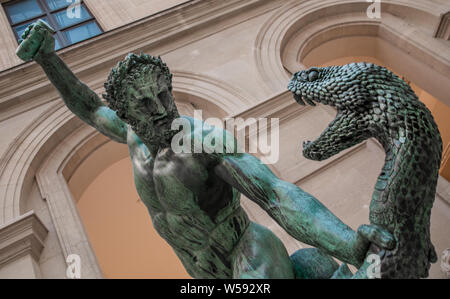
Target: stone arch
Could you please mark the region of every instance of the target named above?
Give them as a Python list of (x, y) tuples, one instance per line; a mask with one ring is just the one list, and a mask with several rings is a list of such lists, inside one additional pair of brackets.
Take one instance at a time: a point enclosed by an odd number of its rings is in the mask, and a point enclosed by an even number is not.
[(190, 102), (196, 107), (201, 109), (210, 110), (210, 106), (220, 112), (216, 117), (224, 117), (236, 114), (251, 106), (254, 101), (252, 101), (252, 97), (245, 91), (231, 85), (208, 76), (203, 75), (190, 72), (174, 70), (173, 72), (173, 89), (176, 100), (177, 96), (184, 101)]
[[(0, 223), (7, 223), (16, 219), (25, 213), (25, 203), (33, 183), (36, 178), (42, 198), (47, 202), (64, 256), (75, 252), (79, 253), (82, 259), (83, 272), (86, 278), (102, 277), (101, 272), (86, 236), (71, 195), (60, 171), (66, 161), (67, 148), (71, 152), (70, 144), (64, 142), (84, 128), (82, 122), (78, 119), (64, 106), (62, 102), (58, 102), (45, 111), (31, 124), (23, 130), (21, 135), (11, 144), (2, 159), (2, 164), (0, 168), (0, 180), (5, 186), (1, 188), (0, 203), (3, 212), (0, 219)], [(52, 174), (47, 177), (42, 177), (39, 173)], [(47, 168), (52, 170), (46, 172)]]
[[(2, 185), (0, 192), (0, 205), (3, 211), (0, 215), (0, 224), (7, 222), (23, 214), (23, 208), (21, 202), (32, 179), (45, 158), (48, 158), (50, 152), (70, 134), (75, 130), (84, 125), (78, 118), (73, 117), (73, 114), (59, 101), (40, 115), (34, 122), (24, 129), (9, 147), (0, 162), (0, 178)], [(179, 96), (181, 106), (188, 102), (201, 109), (204, 108), (211, 111), (213, 116), (222, 117), (236, 114), (248, 107), (252, 103), (248, 96), (242, 91), (222, 82), (202, 75), (179, 71), (174, 71), (174, 94)], [(90, 143), (99, 147), (107, 143), (105, 139), (94, 134)], [(74, 174), (70, 164), (68, 169), (64, 170), (64, 176), (69, 179)], [(78, 158), (82, 160), (87, 157), (85, 153)], [(76, 164), (75, 160), (71, 160), (72, 164)], [(81, 150), (86, 151), (86, 147)], [(18, 182), (13, 184), (10, 182)]]
[[(382, 1), (382, 19), (371, 19), (367, 17), (366, 12), (370, 4), (365, 1), (344, 0), (340, 1), (332, 0), (315, 1), (311, 0), (302, 1), (288, 1), (268, 18), (259, 31), (254, 43), (254, 62), (259, 75), (270, 93), (289, 93), (286, 88), (292, 73), (309, 67), (308, 61), (312, 52), (327, 43), (337, 43), (341, 40), (352, 38), (359, 39), (376, 39), (390, 45), (396, 52), (394, 56), (403, 58), (397, 61), (392, 58), (386, 64), (392, 64), (396, 71), (407, 77), (436, 98), (450, 106), (450, 100), (448, 96), (450, 89), (450, 49), (446, 40), (434, 38), (436, 30), (445, 11), (435, 3), (416, 1), (392, 0)], [(385, 154), (382, 148), (371, 140), (368, 140), (367, 145), (373, 153)], [(345, 48), (346, 55), (367, 55), (362, 52), (357, 54), (355, 49)], [(319, 106), (312, 109), (325, 109), (332, 114), (336, 113), (329, 106)], [(329, 51), (330, 56), (340, 57), (342, 53)], [(422, 74), (411, 72), (411, 69), (419, 70)], [(324, 64), (332, 59), (322, 60)], [(409, 63), (414, 64), (407, 69)], [(405, 64), (402, 69), (401, 61)], [(321, 58), (327, 57), (323, 54)]]
[[(89, 242), (76, 207), (76, 200), (92, 179), (113, 163), (125, 158), (128, 153), (127, 146), (116, 144), (81, 121), (68, 110), (62, 101), (58, 100), (34, 120), (30, 125), (23, 129), (21, 133), (10, 145), (0, 161), (0, 204), (2, 213), (0, 213), (0, 224), (8, 223), (26, 213), (26, 203), (28, 194), (36, 179), (42, 198), (47, 202), (64, 256), (67, 256), (75, 252), (81, 256), (83, 277), (88, 278), (102, 277), (102, 273), (92, 248)], [(191, 108), (208, 110), (207, 116), (224, 117), (236, 114), (251, 105), (248, 95), (234, 87), (204, 76), (187, 72), (175, 71), (173, 84), (175, 97), (181, 100), (176, 104), (187, 113)], [(77, 174), (91, 159), (95, 159), (95, 167)], [(108, 155), (97, 154), (100, 152), (109, 152)], [(78, 192), (73, 192), (74, 188), (79, 188)]]
[(12, 220), (21, 215), (24, 211), (24, 198), (38, 167), (46, 157), (46, 152), (60, 142), (75, 128), (79, 127), (81, 123), (71, 118), (68, 110), (61, 103), (54, 105), (40, 115), (35, 121), (25, 128), (19, 136), (9, 145), (8, 149), (2, 157), (0, 168), (0, 180), (3, 186), (0, 190), (0, 204), (3, 212), (0, 216), (0, 223), (4, 223)]
[[(410, 61), (424, 61), (423, 66), (428, 68), (427, 73), (434, 73), (435, 80), (427, 80), (429, 90), (434, 90), (434, 95), (443, 101), (448, 101), (447, 90), (443, 90), (442, 83), (450, 75), (450, 62), (444, 53), (448, 52), (448, 48), (444, 41), (433, 39), (433, 31), (439, 22), (440, 15), (444, 12), (436, 5), (432, 4), (426, 6), (418, 1), (399, 1), (395, 0), (382, 2), (382, 19), (369, 19), (366, 14), (369, 3), (348, 0), (340, 1), (329, 0), (317, 2), (316, 1), (290, 1), (268, 19), (261, 29), (255, 41), (255, 62), (260, 75), (272, 90), (284, 90), (292, 72), (297, 71), (305, 67), (301, 62), (303, 58), (315, 48), (328, 41), (344, 37), (355, 36), (370, 36), (380, 38), (391, 44), (404, 55), (410, 57)], [(411, 29), (407, 24), (415, 22), (424, 28), (420, 31)], [(412, 74), (411, 79), (419, 81), (416, 77)], [(430, 76), (423, 76), (422, 80), (426, 80)]]
[[(173, 92), (177, 106), (181, 114), (193, 116), (192, 114), (194, 109), (200, 109), (205, 112), (203, 115), (204, 120), (209, 117), (214, 117), (223, 118), (234, 114), (239, 111), (239, 107), (246, 107), (249, 103), (246, 97), (242, 96), (239, 91), (228, 85), (202, 75), (179, 71), (173, 71)], [(110, 165), (128, 156), (128, 151), (127, 147), (113, 142), (99, 133), (95, 132), (91, 137), (71, 158), (68, 162), (63, 171), (64, 178), (69, 182), (70, 189), (73, 190), (75, 199), (78, 199), (80, 194), (85, 190), (89, 182)], [(96, 168), (86, 167), (89, 162), (95, 160)]]

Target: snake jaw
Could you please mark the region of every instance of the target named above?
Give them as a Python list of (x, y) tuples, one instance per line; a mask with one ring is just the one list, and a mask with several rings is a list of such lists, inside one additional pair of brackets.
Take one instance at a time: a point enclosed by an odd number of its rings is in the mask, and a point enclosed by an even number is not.
[(332, 155), (327, 155), (327, 152), (322, 150), (324, 149), (319, 145), (320, 146), (317, 145), (321, 143), (321, 139), (320, 137), (313, 141), (308, 140), (304, 141), (303, 140), (302, 147), (303, 145), (302, 155), (306, 158), (310, 160), (321, 161), (326, 159), (330, 157)]
[(304, 157), (310, 160), (318, 161), (322, 161), (328, 158), (329, 157), (324, 157), (322, 153), (317, 151), (312, 150), (308, 150), (307, 146), (306, 149), (304, 146), (303, 152), (302, 152)]
[(296, 102), (303, 106), (307, 106), (306, 105), (301, 96), (301, 95), (294, 93), (293, 94), (294, 98)]
[(359, 126), (358, 123), (365, 116), (355, 116), (353, 112), (339, 110), (335, 118), (320, 135), (313, 141), (304, 141), (302, 153), (304, 157), (311, 160), (320, 161), (326, 160), (342, 151), (351, 147), (361, 142), (370, 137), (370, 135), (366, 127)]
[(304, 149), (308, 147), (312, 142), (312, 141), (307, 140), (302, 142), (304, 143), (302, 144)]
[(309, 105), (312, 106), (316, 106), (316, 103), (314, 102), (321, 103), (321, 100), (318, 98), (316, 98), (308, 94), (302, 89), (298, 89), (294, 87), (294, 88), (291, 89), (295, 101), (299, 104), (303, 106)]

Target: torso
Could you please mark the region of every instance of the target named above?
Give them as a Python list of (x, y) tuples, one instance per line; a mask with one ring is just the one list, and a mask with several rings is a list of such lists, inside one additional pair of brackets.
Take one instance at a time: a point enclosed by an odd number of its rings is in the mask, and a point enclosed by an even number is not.
[(129, 130), (128, 144), (132, 161), (136, 188), (143, 202), (147, 207), (151, 216), (153, 224), (158, 233), (171, 245), (182, 262), (189, 274), (195, 278), (232, 278), (232, 268), (230, 255), (248, 226), (249, 221), (239, 202), (240, 194), (233, 188), (215, 175), (214, 170), (217, 160), (216, 156), (205, 154), (176, 154), (169, 148), (160, 150), (153, 160), (147, 148), (133, 132)]

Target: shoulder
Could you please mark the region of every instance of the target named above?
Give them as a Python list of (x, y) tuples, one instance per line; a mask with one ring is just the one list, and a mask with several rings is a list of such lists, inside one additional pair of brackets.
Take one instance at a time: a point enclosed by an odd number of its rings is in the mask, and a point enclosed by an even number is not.
[(127, 125), (127, 144), (129, 149), (129, 153), (132, 159), (135, 159), (145, 161), (152, 158), (149, 150), (145, 144), (143, 142), (137, 135), (133, 130), (130, 125)]
[(98, 130), (103, 134), (120, 143), (127, 143), (127, 124), (123, 121), (117, 116), (115, 111), (111, 109), (106, 106), (101, 106), (92, 113), (88, 115), (80, 116), (81, 118), (86, 120), (86, 122)]

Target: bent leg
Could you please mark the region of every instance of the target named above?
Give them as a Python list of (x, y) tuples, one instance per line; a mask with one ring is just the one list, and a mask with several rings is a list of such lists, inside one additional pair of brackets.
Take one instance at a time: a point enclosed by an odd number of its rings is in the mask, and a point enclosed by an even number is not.
[(287, 251), (284, 245), (278, 237), (268, 229), (258, 224), (252, 222), (243, 236), (233, 253), (232, 260), (233, 274), (233, 278), (252, 279), (266, 279), (289, 278), (295, 278), (292, 264)]
[(339, 266), (337, 262), (330, 256), (326, 254), (320, 250), (316, 248), (304, 248), (296, 251), (290, 258), (292, 262), (294, 269), (295, 275), (297, 279), (328, 279), (332, 277), (334, 273), (338, 270)]

